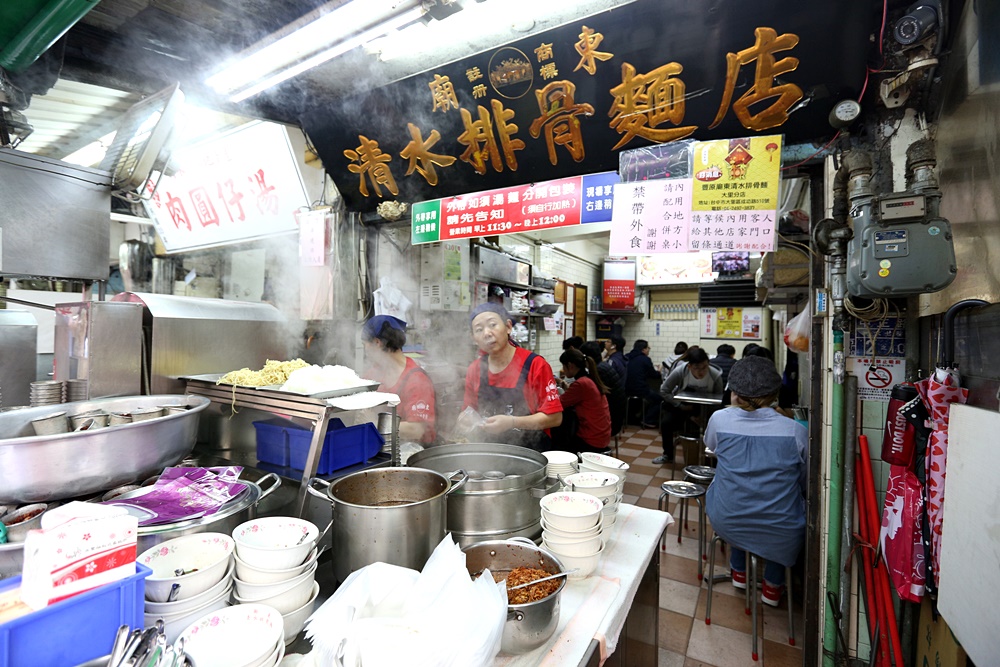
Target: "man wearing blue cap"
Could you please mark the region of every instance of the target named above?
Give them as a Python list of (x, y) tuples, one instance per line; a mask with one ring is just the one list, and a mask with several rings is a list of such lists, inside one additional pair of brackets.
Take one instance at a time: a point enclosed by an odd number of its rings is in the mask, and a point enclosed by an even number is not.
[(400, 420), (399, 435), (401, 440), (430, 444), (435, 438), (435, 392), (429, 376), (411, 359), (405, 356), (402, 350), (406, 341), (406, 323), (399, 319), (388, 315), (379, 315), (368, 320), (362, 328), (362, 340), (366, 357), (371, 365), (365, 372), (366, 377), (380, 382), (380, 391), (397, 394), (401, 401), (397, 409)]
[(785, 567), (795, 565), (804, 540), (806, 520), (807, 428), (773, 410), (781, 384), (781, 378), (770, 359), (749, 355), (733, 365), (729, 377), (733, 406), (712, 414), (704, 436), (705, 446), (719, 457), (715, 477), (706, 494), (706, 511), (714, 531), (730, 544), (730, 559), (733, 586), (746, 589), (746, 550), (766, 560), (761, 598), (769, 605), (777, 607), (784, 590)]
[(484, 303), (473, 309), (470, 318), (472, 336), (481, 354), (480, 358), (471, 363), (466, 373), (464, 407), (472, 407), (486, 419), (482, 427), (492, 441), (520, 445), (543, 452), (551, 447), (547, 430), (559, 426), (562, 421), (562, 407), (555, 379), (550, 366), (543, 358), (513, 344), (509, 336), (513, 326), (511, 318), (503, 307), (494, 303)]

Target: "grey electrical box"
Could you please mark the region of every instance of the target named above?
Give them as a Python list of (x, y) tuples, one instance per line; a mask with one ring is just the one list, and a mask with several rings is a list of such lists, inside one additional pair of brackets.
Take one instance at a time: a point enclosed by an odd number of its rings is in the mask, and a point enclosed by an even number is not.
[(848, 246), (847, 286), (850, 295), (871, 298), (936, 292), (944, 288), (954, 280), (957, 270), (950, 223), (942, 217), (926, 217), (925, 196), (906, 193), (897, 193), (861, 202), (852, 209), (854, 236)]

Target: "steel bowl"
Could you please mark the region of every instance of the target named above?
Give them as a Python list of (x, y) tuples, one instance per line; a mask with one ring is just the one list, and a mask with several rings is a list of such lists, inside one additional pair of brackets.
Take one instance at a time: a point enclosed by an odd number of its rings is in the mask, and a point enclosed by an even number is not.
[(69, 417), (98, 410), (110, 413), (157, 407), (164, 404), (182, 402), (191, 408), (185, 412), (167, 415), (146, 421), (101, 429), (41, 436), (34, 435), (31, 421), (52, 413), (52, 406), (44, 406), (0, 413), (0, 503), (32, 503), (88, 495), (142, 479), (180, 461), (193, 449), (196, 441), (200, 414), (211, 402), (206, 398), (197, 396), (153, 395), (107, 398), (59, 405)]

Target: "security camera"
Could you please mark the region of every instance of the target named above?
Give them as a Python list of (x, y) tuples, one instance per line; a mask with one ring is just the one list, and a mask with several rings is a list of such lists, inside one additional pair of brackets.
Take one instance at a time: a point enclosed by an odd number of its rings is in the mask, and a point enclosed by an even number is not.
[(896, 41), (905, 46), (913, 44), (921, 40), (937, 28), (939, 19), (939, 6), (934, 3), (919, 2), (913, 5), (908, 9), (906, 14), (895, 23), (893, 34)]

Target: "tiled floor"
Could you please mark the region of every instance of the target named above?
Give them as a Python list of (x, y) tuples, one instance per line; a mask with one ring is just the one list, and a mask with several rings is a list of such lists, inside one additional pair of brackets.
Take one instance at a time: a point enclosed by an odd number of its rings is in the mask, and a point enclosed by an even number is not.
[[(760, 659), (756, 664), (751, 658), (751, 617), (745, 613), (743, 591), (738, 591), (726, 580), (714, 586), (711, 626), (704, 623), (708, 586), (699, 582), (697, 575), (697, 521), (696, 506), (693, 502), (688, 529), (684, 530), (682, 543), (678, 544), (676, 523), (669, 528), (660, 566), (659, 667), (738, 667), (761, 664), (775, 667), (798, 666), (804, 664), (801, 647), (802, 627), (801, 597), (796, 591), (795, 624), (796, 647), (788, 645), (788, 630), (787, 595), (779, 608), (765, 607), (763, 614), (763, 633), (759, 629)], [(671, 467), (652, 464), (652, 460), (662, 453), (661, 438), (655, 430), (629, 427), (620, 439), (619, 457), (630, 464), (622, 501), (655, 510), (661, 491), (660, 485), (671, 478)], [(719, 552), (716, 557), (717, 573), (728, 572), (728, 558)], [(682, 479), (683, 451), (678, 447), (676, 479)], [(668, 509), (679, 522), (675, 504), (671, 503)]]

